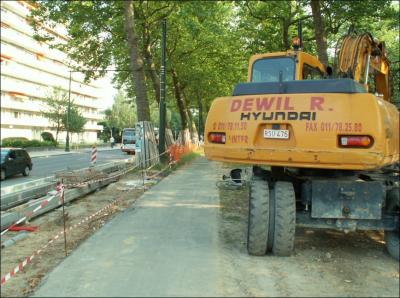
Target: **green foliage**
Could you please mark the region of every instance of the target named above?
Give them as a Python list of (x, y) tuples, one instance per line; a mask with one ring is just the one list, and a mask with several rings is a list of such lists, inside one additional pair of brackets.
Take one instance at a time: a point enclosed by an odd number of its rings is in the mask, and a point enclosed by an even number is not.
[(41, 136), (44, 141), (47, 141), (55, 143), (55, 140), (53, 136), (50, 132), (43, 132), (42, 131)]
[(56, 146), (55, 142), (48, 141), (30, 140), (29, 140), (25, 138), (20, 138), (14, 137), (16, 138), (6, 138), (2, 140), (2, 146), (5, 147), (15, 147), (22, 148), (41, 147), (52, 147)]
[[(150, 105), (151, 120), (158, 126), (159, 115), (155, 89), (150, 75), (152, 66), (158, 76), (161, 64), (161, 19), (167, 18), (167, 105), (168, 109), (167, 120), (173, 131), (180, 129), (182, 122), (176, 102), (171, 76), (172, 68), (176, 71), (188, 108), (198, 109), (201, 102), (204, 110), (204, 120), (208, 108), (215, 97), (231, 95), (234, 85), (246, 80), (248, 59), (253, 54), (285, 50), (293, 36), (297, 34), (297, 21), (302, 19), (303, 29), (304, 50), (316, 56), (315, 30), (311, 13), (310, 0), (288, 0), (279, 1), (134, 1), (135, 17), (135, 28), (142, 53), (145, 58), (146, 81)], [(106, 69), (110, 66), (119, 69), (130, 69), (128, 47), (124, 30), (124, 14), (122, 1), (72, 1), (56, 0), (54, 1), (39, 1), (39, 8), (32, 13), (37, 39), (48, 39), (51, 45), (68, 53), (71, 58), (87, 69)], [(398, 2), (386, 0), (377, 1), (371, 0), (320, 0), (322, 18), (324, 22), (328, 47), (328, 57), (331, 64), (335, 55), (335, 46), (352, 23), (360, 32), (369, 31), (377, 38), (386, 42), (393, 77), (394, 95), (395, 101), (399, 99), (399, 8)], [(104, 125), (103, 139), (109, 140), (111, 126), (117, 130), (134, 124), (137, 120), (135, 103), (124, 103), (126, 97), (134, 101), (136, 92), (128, 71), (115, 72), (114, 82), (126, 95), (119, 95), (112, 109), (106, 113)], [(65, 25), (71, 38), (68, 42), (62, 43), (58, 42), (47, 32), (39, 29), (39, 22), (49, 25), (60, 23)], [(95, 78), (103, 75), (105, 71), (85, 73), (87, 78)], [(146, 60), (146, 52), (151, 60)]]
[(58, 135), (60, 131), (64, 130), (65, 126), (63, 124), (62, 119), (67, 110), (68, 106), (68, 93), (59, 87), (55, 87), (48, 93), (44, 100), (46, 107), (42, 112), (44, 116), (48, 119), (52, 126), (56, 131), (56, 136), (55, 141), (58, 141)]
[(111, 135), (111, 130), (113, 130), (113, 135), (115, 142), (120, 143), (122, 130), (129, 127), (134, 127), (137, 121), (136, 110), (136, 106), (135, 102), (127, 97), (124, 91), (119, 90), (114, 99), (114, 103), (111, 109), (107, 109), (105, 112), (105, 120), (97, 124), (104, 126), (103, 127), (103, 131), (99, 134), (99, 138), (105, 142), (109, 142)]
[(24, 137), (10, 137), (2, 139), (2, 141), (26, 141), (30, 140)]
[(72, 106), (70, 109), (69, 113), (64, 114), (62, 120), (63, 125), (67, 128), (68, 131), (74, 133), (78, 133), (83, 132), (84, 128), (84, 124), (85, 125), (87, 121), (81, 114), (76, 106)]

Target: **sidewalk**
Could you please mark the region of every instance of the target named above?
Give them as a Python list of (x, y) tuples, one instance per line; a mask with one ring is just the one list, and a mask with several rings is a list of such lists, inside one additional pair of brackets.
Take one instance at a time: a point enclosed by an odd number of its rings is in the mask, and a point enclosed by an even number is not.
[(144, 194), (135, 204), (113, 219), (83, 243), (44, 279), (39, 289), (35, 292), (34, 297), (119, 297), (133, 296), (144, 297), (182, 296), (186, 297), (221, 296), (221, 280), (220, 245), (218, 239), (218, 226), (219, 202), (217, 190), (215, 186), (216, 166), (204, 158), (198, 158), (190, 165), (167, 177)]
[[(93, 149), (91, 148), (84, 148), (76, 150), (74, 150), (71, 148), (69, 152), (65, 152), (65, 149), (44, 150), (42, 151), (28, 151), (29, 154), (31, 158), (41, 157), (48, 156), (58, 155), (73, 154), (78, 153), (89, 152)], [(121, 150), (119, 146), (114, 146), (114, 148), (107, 147), (103, 147), (97, 148), (97, 151), (104, 151), (117, 150)]]

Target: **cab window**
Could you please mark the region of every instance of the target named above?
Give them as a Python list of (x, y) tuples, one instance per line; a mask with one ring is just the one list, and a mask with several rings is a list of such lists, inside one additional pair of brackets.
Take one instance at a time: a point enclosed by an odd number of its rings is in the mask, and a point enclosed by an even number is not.
[(323, 74), (320, 70), (319, 68), (313, 67), (307, 64), (303, 64), (303, 70), (302, 72), (303, 80), (318, 80), (323, 79)]
[(256, 60), (253, 65), (252, 71), (252, 75), (251, 82), (279, 82), (279, 73), (282, 72), (282, 81), (291, 81), (295, 79), (295, 63), (292, 57), (279, 57), (277, 58), (267, 58)]

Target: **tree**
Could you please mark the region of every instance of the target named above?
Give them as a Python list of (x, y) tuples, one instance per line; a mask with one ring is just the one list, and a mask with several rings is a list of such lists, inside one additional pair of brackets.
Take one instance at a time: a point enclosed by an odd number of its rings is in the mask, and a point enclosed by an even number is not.
[[(119, 68), (125, 70), (130, 68), (131, 72), (118, 72), (114, 74), (121, 79), (123, 84), (127, 84), (131, 91), (130, 96), (136, 98), (137, 115), (139, 120), (150, 120), (149, 106), (143, 69), (142, 55), (138, 49), (140, 42), (136, 31), (133, 6), (132, 1), (70, 1), (56, 0), (54, 1), (38, 1), (37, 8), (31, 11), (30, 21), (35, 32), (34, 37), (40, 41), (46, 41), (52, 47), (65, 51), (74, 63), (70, 62), (73, 69), (100, 69), (100, 71), (85, 71), (86, 80), (103, 76), (110, 65), (115, 65)], [(69, 39), (65, 41), (60, 41), (46, 31), (44, 26), (52, 28), (59, 23), (63, 24), (67, 30)]]
[(68, 105), (68, 96), (67, 92), (61, 89), (61, 87), (56, 87), (51, 90), (44, 99), (46, 107), (44, 111), (42, 111), (43, 115), (47, 118), (52, 125), (52, 128), (56, 130), (56, 142), (58, 142), (58, 135), (60, 131), (64, 130), (65, 126), (63, 120), (63, 118), (66, 113)]
[(82, 115), (79, 111), (77, 106), (73, 105), (71, 105), (70, 109), (69, 114), (67, 113), (63, 114), (62, 121), (63, 125), (69, 132), (74, 133), (79, 133), (83, 132), (84, 128), (84, 124), (85, 125), (87, 121)]

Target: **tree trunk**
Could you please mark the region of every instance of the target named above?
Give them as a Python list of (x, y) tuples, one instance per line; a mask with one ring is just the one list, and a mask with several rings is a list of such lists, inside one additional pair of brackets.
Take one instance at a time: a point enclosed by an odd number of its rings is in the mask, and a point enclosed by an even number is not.
[(203, 115), (203, 105), (201, 99), (199, 95), (197, 95), (197, 99), (199, 110), (199, 122), (198, 126), (199, 139), (202, 134), (203, 130), (203, 122), (204, 124)]
[(283, 22), (283, 41), (284, 51), (286, 51), (290, 49), (289, 34), (289, 30), (290, 22), (286, 19), (284, 19)]
[[(172, 75), (172, 79), (174, 88), (174, 92), (178, 107), (181, 118), (182, 130), (188, 129), (189, 127), (189, 121), (190, 123), (188, 112), (185, 101), (183, 97), (181, 85), (180, 85), (176, 71), (173, 68), (171, 71)], [(184, 142), (187, 140), (183, 140)]]
[(56, 131), (56, 136), (55, 141), (58, 142), (58, 139), (59, 129), (57, 126)]
[(324, 24), (323, 19), (321, 13), (321, 9), (320, 0), (312, 0), (311, 3), (312, 12), (315, 31), (315, 33), (317, 48), (318, 55), (320, 62), (326, 66), (328, 65), (327, 44), (327, 40), (325, 34)]
[(134, 20), (133, 5), (132, 1), (124, 1), (125, 29), (127, 35), (128, 43), (128, 47), (130, 58), (130, 64), (132, 71), (132, 80), (135, 87), (137, 114), (138, 121), (150, 121), (150, 111), (146, 88), (144, 68), (143, 65), (144, 63), (139, 51), (138, 42), (137, 36), (134, 30)]
[(188, 107), (187, 97), (184, 91), (182, 93), (184, 97), (186, 109), (187, 109), (187, 113), (189, 118), (189, 126), (190, 134), (192, 142), (196, 142), (198, 139), (198, 130), (197, 130), (195, 122), (194, 122), (192, 113)]

